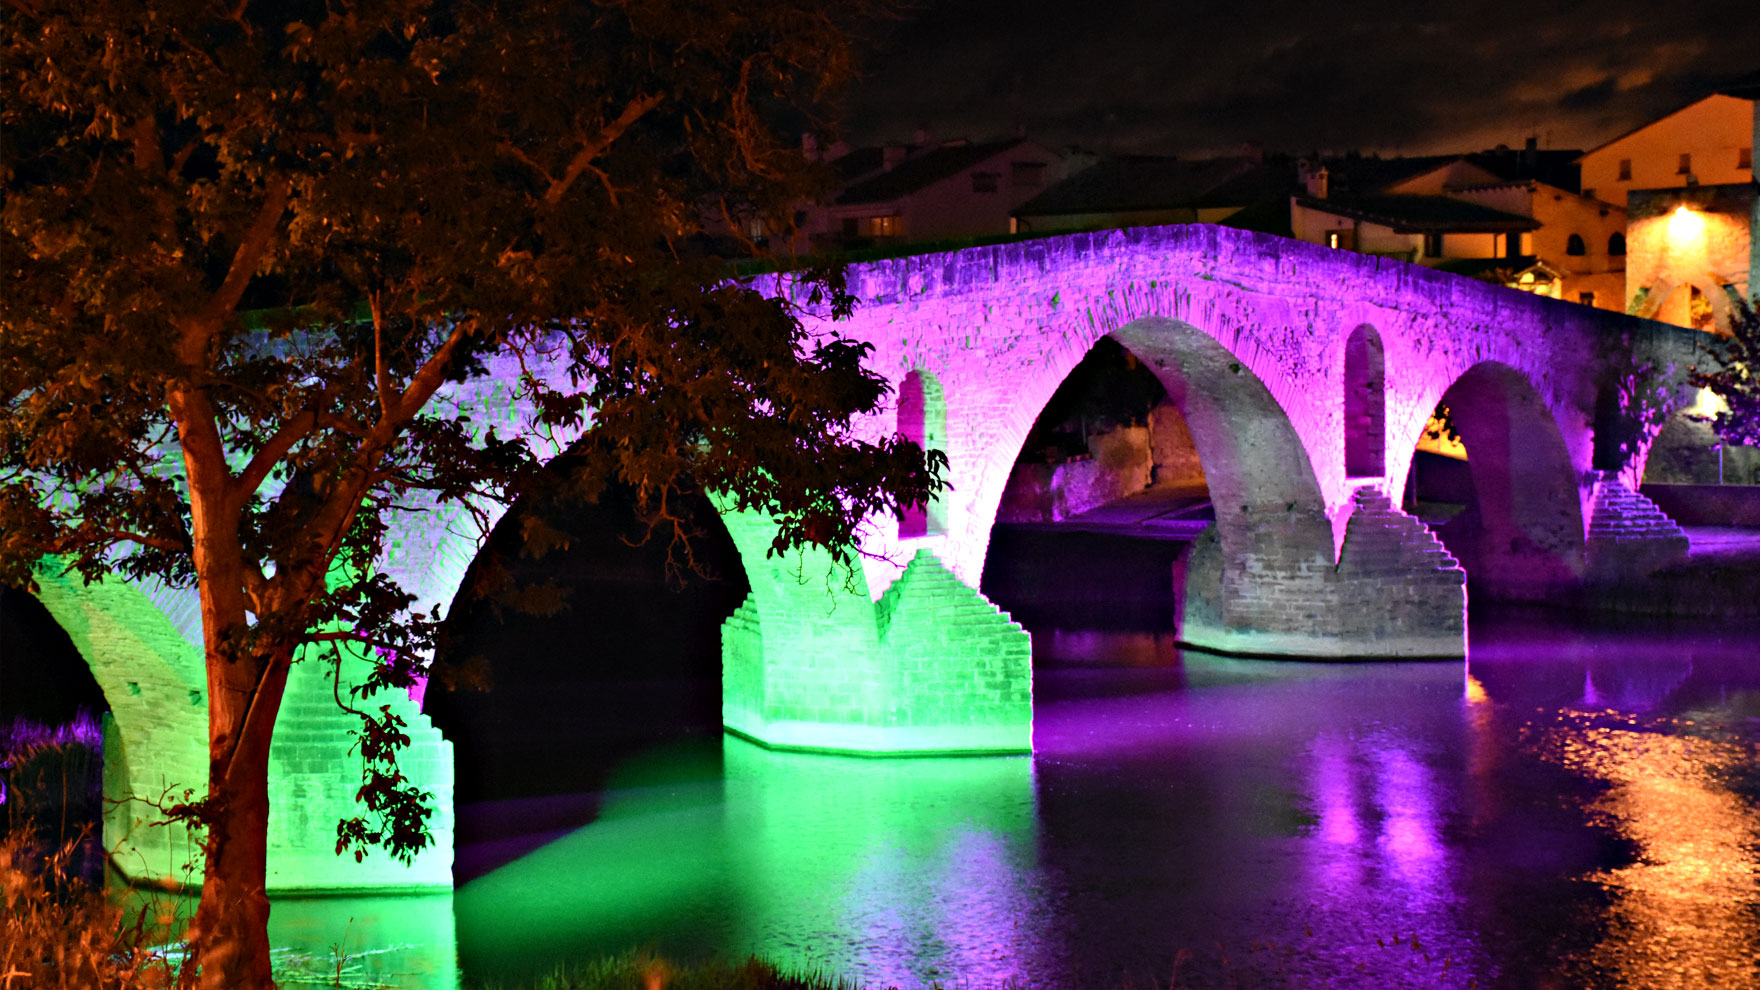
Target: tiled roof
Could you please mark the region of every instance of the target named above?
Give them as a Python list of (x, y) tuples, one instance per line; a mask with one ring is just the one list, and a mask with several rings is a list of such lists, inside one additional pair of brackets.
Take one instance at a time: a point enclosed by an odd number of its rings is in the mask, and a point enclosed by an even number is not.
[[(1014, 138), (996, 142), (945, 145), (908, 157), (891, 169), (855, 182), (837, 196), (835, 202), (839, 204), (856, 204), (885, 202), (897, 199), (959, 173), (990, 158), (1027, 143), (1028, 139)], [(879, 154), (881, 149), (861, 149), (844, 158), (871, 152)]]
[(1542, 225), (1534, 219), (1443, 196), (1399, 195), (1385, 196), (1338, 197), (1321, 199), (1304, 196), (1297, 197), (1298, 202), (1313, 209), (1385, 225), (1399, 233), (1498, 232), (1536, 230)]

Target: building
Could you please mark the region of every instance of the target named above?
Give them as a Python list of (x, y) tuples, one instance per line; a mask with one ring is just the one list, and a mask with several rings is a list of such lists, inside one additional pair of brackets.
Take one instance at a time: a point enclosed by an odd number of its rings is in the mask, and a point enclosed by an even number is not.
[(1523, 150), (1502, 149), (1470, 155), (1386, 159), (1338, 158), (1298, 164), (1301, 190), (1290, 197), (1290, 225), (1295, 239), (1399, 259), (1468, 275), (1499, 280), (1515, 288), (1606, 309), (1623, 307), (1625, 210), (1577, 191), (1573, 152), (1541, 151), (1531, 139)]
[(1582, 155), (1580, 162), (1582, 184), (1586, 193), (1623, 206), (1630, 190), (1748, 183), (1754, 180), (1753, 155), (1756, 139), (1754, 84), (1732, 86), (1622, 135)]
[(934, 143), (920, 133), (916, 143), (846, 150), (839, 147), (829, 149), (825, 159), (837, 171), (839, 186), (824, 204), (809, 208), (803, 225), (814, 250), (834, 250), (888, 243), (928, 242), (1010, 234), (1012, 211), (1062, 177), (1063, 163), (1059, 156), (1026, 137), (975, 143), (962, 140)]
[(1627, 312), (1684, 326), (1727, 329), (1732, 297), (1748, 298), (1760, 291), (1760, 204), (1757, 200), (1753, 152), (1760, 139), (1760, 75), (1753, 76), (1624, 134), (1584, 154), (1580, 161), (1584, 184), (1628, 207), (1628, 258), (1624, 295)]

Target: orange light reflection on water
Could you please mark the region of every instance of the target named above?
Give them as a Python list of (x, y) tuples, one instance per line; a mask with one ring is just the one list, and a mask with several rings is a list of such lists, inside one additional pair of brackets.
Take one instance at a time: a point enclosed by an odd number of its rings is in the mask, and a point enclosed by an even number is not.
[(1749, 747), (1690, 736), (1670, 735), (1602, 725), (1555, 731), (1547, 736), (1541, 751), (1572, 769), (1607, 782), (1611, 788), (1590, 809), (1637, 846), (1635, 863), (1589, 875), (1613, 895), (1605, 934), (1588, 961), (1597, 971), (1618, 976), (1620, 985), (1642, 987), (1752, 986), (1760, 973), (1760, 947), (1753, 930), (1753, 918), (1760, 901), (1760, 813), (1722, 782), (1735, 768), (1754, 759)]

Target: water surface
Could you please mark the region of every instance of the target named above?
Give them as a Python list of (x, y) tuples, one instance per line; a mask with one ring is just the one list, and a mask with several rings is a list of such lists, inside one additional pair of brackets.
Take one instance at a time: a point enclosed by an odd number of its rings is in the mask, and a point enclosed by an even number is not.
[(1237, 660), (1178, 650), (1167, 635), (1071, 630), (1036, 632), (1036, 751), (1033, 757), (881, 760), (771, 752), (733, 738), (709, 738), (658, 748), (622, 766), (603, 796), (597, 820), (462, 886), (454, 897), (458, 958), (467, 984), (517, 978), (568, 960), (642, 945), (679, 956), (760, 954), (797, 968), (839, 973), (873, 986), (1114, 986), (1637, 987), (1760, 986), (1760, 628), (1741, 624), (1580, 623), (1550, 614), (1475, 615), (1470, 662), (1321, 664)]

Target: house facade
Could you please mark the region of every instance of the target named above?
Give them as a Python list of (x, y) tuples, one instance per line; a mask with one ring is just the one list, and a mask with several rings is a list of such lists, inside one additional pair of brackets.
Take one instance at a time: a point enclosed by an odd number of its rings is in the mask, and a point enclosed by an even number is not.
[(1494, 276), (1512, 287), (1603, 309), (1620, 309), (1624, 306), (1625, 209), (1575, 191), (1571, 177), (1548, 168), (1541, 155), (1557, 158), (1559, 153), (1538, 151), (1532, 144), (1522, 152), (1431, 158), (1307, 163), (1300, 175), (1304, 191), (1290, 197), (1291, 227), (1296, 239), (1402, 260), (1479, 277)]
[(1060, 156), (1025, 137), (988, 142), (955, 141), (855, 149), (830, 161), (840, 174), (841, 186), (827, 203), (810, 208), (804, 226), (813, 248), (830, 250), (890, 243), (923, 242), (1010, 234), (1012, 211), (1062, 177)]
[(1585, 154), (1581, 160), (1583, 182), (1628, 206), (1627, 265), (1623, 294), (1628, 313), (1708, 330), (1727, 328), (1733, 298), (1752, 298), (1760, 289), (1760, 205), (1752, 154), (1760, 139), (1760, 82), (1759, 78), (1727, 88), (1625, 134)]
[(1757, 139), (1755, 100), (1744, 87), (1716, 93), (1618, 137), (1584, 154), (1580, 160), (1582, 185), (1586, 193), (1623, 206), (1631, 190), (1748, 183), (1754, 180), (1753, 153)]

